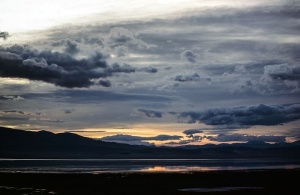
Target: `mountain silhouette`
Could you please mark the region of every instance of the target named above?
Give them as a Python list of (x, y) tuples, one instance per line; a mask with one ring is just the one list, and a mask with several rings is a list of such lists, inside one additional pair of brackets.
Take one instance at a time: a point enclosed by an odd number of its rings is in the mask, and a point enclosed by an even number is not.
[(162, 147), (135, 145), (131, 145), (111, 142), (107, 142), (90, 138), (84, 137), (71, 133), (60, 133), (56, 134), (44, 130), (36, 132), (13, 129), (0, 127), (0, 158), (56, 158), (61, 159), (82, 158), (113, 159), (127, 158), (131, 159), (138, 158), (154, 158), (158, 159), (169, 158), (188, 158), (192, 159), (211, 158), (217, 159), (228, 158), (277, 158), (300, 159), (300, 146), (299, 141), (291, 143), (268, 144), (268, 143), (252, 141), (244, 144), (239, 143), (235, 144), (221, 144), (219, 145), (209, 144), (201, 146), (191, 145), (176, 147)]

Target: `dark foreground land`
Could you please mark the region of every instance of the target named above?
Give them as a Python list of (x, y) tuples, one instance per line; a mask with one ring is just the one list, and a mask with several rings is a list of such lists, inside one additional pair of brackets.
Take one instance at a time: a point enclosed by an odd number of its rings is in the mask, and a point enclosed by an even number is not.
[(110, 194), (138, 194), (142, 195), (151, 194), (155, 195), (160, 194), (166, 195), (171, 194), (253, 194), (298, 194), (300, 185), (299, 186), (300, 169), (293, 169), (289, 170), (270, 170), (226, 171), (193, 172), (185, 173), (115, 173), (93, 174), (72, 174), (28, 173), (0, 173), (0, 195), (11, 194), (68, 194), (72, 195), (81, 194), (97, 194), (101, 195)]

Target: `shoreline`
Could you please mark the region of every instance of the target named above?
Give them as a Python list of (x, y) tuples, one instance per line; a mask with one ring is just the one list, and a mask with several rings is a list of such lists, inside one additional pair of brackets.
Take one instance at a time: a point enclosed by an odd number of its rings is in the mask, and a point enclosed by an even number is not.
[(260, 194), (291, 194), (296, 191), (299, 187), (300, 169), (278, 169), (266, 170), (258, 169), (256, 170), (227, 170), (175, 173), (177, 172), (155, 172), (151, 173), (147, 172), (111, 173), (90, 174), (84, 173), (16, 173), (0, 173), (0, 194), (78, 194), (176, 194), (193, 194), (197, 193), (214, 194), (249, 194), (253, 193)]

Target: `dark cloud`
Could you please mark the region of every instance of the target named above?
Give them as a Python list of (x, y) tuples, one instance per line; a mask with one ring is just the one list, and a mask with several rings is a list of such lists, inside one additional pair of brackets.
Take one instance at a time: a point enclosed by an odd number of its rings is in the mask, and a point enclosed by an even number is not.
[(281, 64), (279, 65), (268, 65), (264, 67), (264, 74), (270, 77), (275, 80), (279, 80), (286, 81), (284, 80), (296, 81), (300, 82), (300, 65), (295, 65)]
[(179, 117), (189, 118), (188, 123), (197, 123), (195, 122), (203, 123), (209, 125), (239, 125), (243, 126), (266, 125), (264, 126), (278, 125), (284, 123), (286, 123), (300, 119), (300, 104), (280, 105), (268, 105), (261, 104), (254, 106), (243, 106), (239, 107), (223, 108), (211, 109), (200, 112), (184, 112), (179, 114)]
[[(251, 91), (255, 92), (259, 94), (277, 94), (296, 93), (300, 91), (300, 66), (296, 64), (282, 63), (274, 61), (269, 63), (263, 64), (244, 65), (236, 66), (234, 73), (230, 74), (223, 74), (224, 78), (226, 77), (230, 77), (234, 78), (238, 76), (240, 77), (234, 85), (234, 92), (247, 92)], [(260, 78), (255, 77), (254, 74), (261, 75)]]
[(172, 135), (159, 135), (152, 137), (146, 137), (136, 136), (120, 134), (116, 134), (118, 135), (108, 136), (101, 138), (101, 140), (108, 141), (142, 141), (150, 141), (148, 140), (157, 141), (162, 141), (175, 140), (179, 140), (183, 137), (182, 136)]
[(140, 71), (143, 71), (149, 73), (157, 73), (158, 71), (158, 69), (153, 67), (144, 67), (146, 68), (141, 68)]
[[(26, 78), (32, 80), (38, 80), (54, 84), (58, 86), (70, 88), (79, 87), (89, 87), (93, 85), (99, 84), (108, 88), (108, 82), (105, 83), (101, 82), (96, 82), (97, 79), (109, 77), (117, 73), (132, 73), (137, 71), (137, 69), (127, 64), (121, 65), (117, 63), (110, 65), (107, 64), (106, 59), (107, 57), (98, 51), (96, 51), (87, 58), (77, 59), (72, 56), (68, 53), (61, 53), (48, 50), (41, 50), (43, 51), (34, 50), (27, 46), (23, 46), (13, 45), (15, 46), (0, 50), (0, 77), (7, 77)], [(138, 71), (151, 72), (152, 68)]]
[(9, 33), (7, 32), (0, 32), (0, 38), (3, 38), (5, 41), (9, 35)]
[(187, 50), (181, 53), (181, 57), (183, 60), (187, 60), (187, 61), (192, 63), (196, 63), (196, 61), (197, 55), (193, 52), (191, 50)]
[[(263, 66), (262, 75), (259, 79), (251, 77), (250, 75), (246, 73), (244, 78), (240, 79), (236, 82), (234, 90), (240, 92), (244, 92), (248, 90), (251, 90), (260, 94), (277, 94), (296, 93), (300, 91), (300, 67), (299, 65), (285, 63), (273, 64)], [(244, 73), (239, 73), (242, 74)]]
[(173, 79), (176, 81), (182, 82), (191, 81), (195, 81), (200, 79), (200, 76), (196, 73), (192, 74), (182, 75), (178, 75)]
[(182, 133), (186, 135), (187, 138), (189, 138), (188, 140), (184, 140), (190, 143), (195, 142), (201, 141), (203, 138), (202, 136), (196, 135), (194, 134), (203, 133), (203, 131), (199, 129), (187, 129), (189, 130), (184, 130)]
[(35, 59), (27, 59), (23, 61), (19, 60), (4, 60), (0, 59), (0, 73), (1, 77), (7, 77), (24, 78), (32, 80), (38, 80), (54, 84), (58, 86), (66, 87), (70, 88), (77, 87), (89, 87), (94, 83), (90, 80), (88, 72), (83, 72), (83, 74), (79, 71), (70, 72), (55, 64), (48, 65), (47, 61), (44, 59)]
[[(217, 125), (208, 127), (193, 129), (191, 129), (191, 131), (196, 130), (194, 131), (199, 131), (199, 133), (209, 133), (207, 132), (214, 134), (218, 133), (221, 134), (225, 132), (225, 131), (227, 132), (231, 131), (235, 131), (242, 128), (247, 129), (245, 128), (249, 128), (252, 126), (242, 125), (242, 126), (237, 124), (234, 124), (230, 125)], [(187, 133), (186, 136), (191, 138), (192, 136), (189, 136)], [(185, 134), (184, 131), (183, 133)], [(196, 135), (192, 135), (194, 136)]]
[[(33, 50), (29, 48), (16, 45), (6, 49), (9, 52), (16, 52), (17, 55), (21, 56), (23, 60), (18, 59), (10, 60), (0, 59), (0, 71), (2, 77), (10, 77), (25, 78), (33, 80), (40, 80), (60, 86), (65, 87), (71, 88), (76, 87), (89, 87), (95, 83), (91, 79), (96, 79), (102, 77), (111, 76), (113, 69), (107, 70), (106, 67), (108, 67), (102, 54), (96, 53), (91, 56), (87, 59), (77, 60), (68, 54), (43, 50), (41, 51)], [(104, 70), (100, 73), (97, 72), (97, 68), (103, 69)]]
[(101, 79), (102, 80), (99, 80), (98, 84), (104, 87), (110, 87), (111, 86), (111, 82), (109, 80), (105, 80)]
[(187, 137), (192, 138), (194, 137), (194, 134), (200, 133), (204, 132), (202, 130), (198, 129), (187, 129), (189, 130), (184, 130), (182, 133), (186, 135)]
[(169, 135), (157, 135), (157, 136), (150, 138), (146, 138), (148, 139), (152, 139), (158, 141), (175, 140), (178, 140), (182, 138), (182, 136), (172, 135), (173, 136)]
[(273, 142), (279, 143), (280, 142), (285, 142), (286, 140), (286, 136), (265, 135), (261, 135), (257, 136), (253, 135), (235, 134), (228, 135), (222, 134), (220, 134), (216, 136), (205, 136), (205, 138), (211, 141), (224, 142), (232, 142), (239, 141), (243, 142), (254, 141)]
[(154, 110), (147, 109), (141, 108), (140, 108), (137, 110), (143, 113), (148, 117), (153, 118), (162, 118), (163, 112), (158, 111)]

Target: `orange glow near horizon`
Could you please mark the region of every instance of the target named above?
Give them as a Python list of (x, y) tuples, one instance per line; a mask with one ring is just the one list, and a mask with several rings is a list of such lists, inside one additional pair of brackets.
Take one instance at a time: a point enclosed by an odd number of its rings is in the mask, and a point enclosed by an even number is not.
[[(128, 127), (121, 127), (123, 128), (115, 127), (91, 128), (81, 129), (73, 129), (68, 131), (74, 133), (84, 136), (92, 138), (102, 138), (102, 137), (114, 135), (119, 134), (131, 135), (136, 136), (151, 137), (156, 136), (161, 134), (168, 135), (178, 135), (183, 136), (185, 135), (181, 132), (187, 129), (194, 129), (199, 128), (199, 124), (189, 124), (179, 123), (167, 124), (161, 123), (157, 124), (151, 123), (145, 123), (141, 124), (134, 124)], [(65, 131), (60, 131), (63, 132), (67, 132)], [(104, 132), (99, 132), (99, 131), (103, 131)]]
[(205, 171), (218, 170), (222, 168), (218, 167), (207, 167), (193, 166), (187, 167), (189, 166), (152, 166), (154, 167), (145, 168), (142, 170), (140, 171), (147, 172), (182, 172), (199, 171)]
[[(154, 137), (160, 135), (179, 136), (183, 137), (179, 140), (168, 140), (164, 141), (152, 140), (144, 140), (145, 143), (149, 143), (158, 146), (162, 146), (164, 145), (172, 147), (172, 146), (189, 145), (221, 144), (224, 143), (228, 144), (237, 143), (246, 143), (234, 141), (230, 142), (223, 142), (211, 141), (205, 138), (201, 140), (187, 143), (185, 144), (180, 143), (180, 141), (188, 141), (192, 140), (182, 133), (184, 130), (201, 128), (202, 129), (206, 127), (209, 128), (203, 124), (197, 124), (175, 123), (168, 124), (164, 123), (142, 123), (140, 124), (134, 124), (122, 127), (123, 126), (114, 126), (98, 128), (73, 129), (71, 130), (54, 130), (50, 132), (57, 133), (61, 133), (68, 132), (80, 135), (81, 136), (91, 138), (100, 138), (120, 134), (133, 136), (148, 137)], [(255, 135), (257, 136), (268, 135), (271, 127), (260, 126), (256, 126), (248, 129), (244, 129), (236, 130), (233, 133), (248, 135)], [(216, 136), (219, 134), (208, 130), (207, 131), (203, 130), (203, 133), (197, 133), (196, 135), (203, 137), (206, 136)], [(271, 133), (276, 133), (276, 135), (283, 135), (281, 130), (274, 129)], [(287, 137), (285, 142), (293, 142), (298, 140), (291, 137)], [(38, 128), (29, 130), (29, 126), (25, 128), (29, 131), (39, 131)], [(21, 127), (15, 126), (5, 126), (11, 128), (22, 129)], [(285, 128), (289, 128), (289, 124), (284, 124)], [(169, 142), (173, 142), (173, 144), (168, 144)]]

